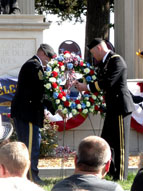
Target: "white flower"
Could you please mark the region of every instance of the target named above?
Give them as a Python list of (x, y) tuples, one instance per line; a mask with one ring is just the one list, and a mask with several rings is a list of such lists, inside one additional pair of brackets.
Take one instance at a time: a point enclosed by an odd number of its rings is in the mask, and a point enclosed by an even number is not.
[(56, 78), (52, 77), (50, 77), (49, 80), (49, 82), (56, 82)]
[(89, 100), (89, 97), (86, 97), (83, 99), (88, 100)]
[(88, 109), (83, 109), (82, 113), (85, 114), (89, 113), (88, 112)]
[(66, 97), (64, 95), (62, 98), (62, 101), (66, 101)]
[(81, 104), (77, 104), (77, 109), (81, 109), (81, 107), (82, 109)]
[(49, 78), (50, 74), (51, 76), (51, 71), (46, 71), (45, 74), (46, 74), (46, 78)]
[(66, 108), (65, 107), (62, 111), (63, 114), (67, 114), (68, 113), (68, 109)]
[(51, 59), (48, 63), (49, 65), (53, 65), (54, 61), (54, 59)]
[(60, 104), (58, 107), (58, 110), (62, 110), (63, 108), (62, 104), (61, 106)]
[(51, 84), (50, 83), (46, 83), (48, 84), (44, 85), (46, 89), (50, 89), (51, 88)]
[(59, 73), (59, 68), (57, 67), (53, 69), (55, 70), (52, 71), (54, 71), (58, 73)]
[(96, 100), (98, 98), (94, 95), (91, 96), (93, 100)]
[(88, 107), (92, 106), (91, 105), (91, 104), (88, 100), (86, 103), (87, 108)]
[(54, 59), (53, 64), (57, 64), (56, 65), (59, 63), (57, 62), (59, 61), (55, 60)]
[(63, 64), (61, 67), (61, 71), (65, 71), (65, 66)]
[(56, 104), (59, 104), (60, 103), (60, 99), (56, 99)]
[(94, 111), (94, 106), (91, 106), (89, 109), (89, 111), (93, 113)]
[(101, 96), (99, 97), (101, 101), (103, 101), (103, 97)]
[(71, 54), (67, 53), (65, 55), (64, 53), (64, 58), (70, 58), (71, 56)]
[(92, 77), (93, 80), (96, 80), (96, 76), (94, 74)]
[(91, 71), (90, 70), (89, 68), (85, 68), (84, 71), (85, 74), (87, 74)]
[(76, 109), (72, 109), (72, 114), (75, 115), (77, 114), (77, 110)]

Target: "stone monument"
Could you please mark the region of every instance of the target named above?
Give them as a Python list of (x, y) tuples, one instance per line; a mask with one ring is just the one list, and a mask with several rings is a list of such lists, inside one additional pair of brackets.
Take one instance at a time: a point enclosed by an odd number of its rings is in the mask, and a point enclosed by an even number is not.
[(34, 0), (24, 0), (24, 4), (19, 0), (19, 6), (22, 12), (22, 14), (18, 15), (0, 15), (0, 77), (3, 76), (17, 76), (21, 67), (27, 59), (28, 59), (35, 54), (37, 49), (39, 46), (43, 41), (43, 30), (48, 28), (50, 24), (43, 22), (45, 16), (41, 15), (34, 15)]

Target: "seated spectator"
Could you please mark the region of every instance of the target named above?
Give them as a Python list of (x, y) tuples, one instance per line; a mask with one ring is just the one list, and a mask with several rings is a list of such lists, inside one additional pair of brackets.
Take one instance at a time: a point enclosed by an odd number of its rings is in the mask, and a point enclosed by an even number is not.
[(111, 158), (111, 151), (109, 146), (107, 142), (103, 139), (97, 136), (88, 136), (81, 141), (79, 145), (77, 157), (76, 155), (75, 160), (75, 171), (73, 175), (57, 183), (52, 189), (52, 191), (69, 191), (77, 189), (84, 190), (95, 191), (99, 190), (106, 191), (123, 191), (123, 190), (120, 185), (114, 182), (103, 179), (109, 170), (110, 166)]
[(133, 183), (131, 187), (131, 191), (142, 191), (143, 189), (143, 153), (140, 153), (140, 159), (139, 166), (139, 170), (137, 174), (134, 179)]
[(6, 191), (44, 191), (41, 187), (36, 184), (32, 182), (27, 179), (18, 177), (9, 177), (7, 178), (0, 178), (0, 186), (1, 190)]
[(5, 144), (0, 147), (0, 178), (13, 177), (27, 177), (27, 173), (29, 169), (30, 165), (30, 162), (28, 150), (25, 144), (21, 142), (10, 142)]

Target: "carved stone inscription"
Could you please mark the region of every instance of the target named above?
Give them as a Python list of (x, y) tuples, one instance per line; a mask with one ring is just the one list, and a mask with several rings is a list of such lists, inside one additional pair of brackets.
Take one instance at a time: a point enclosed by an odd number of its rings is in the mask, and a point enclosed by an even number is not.
[(35, 39), (19, 39), (13, 38), (15, 39), (0, 39), (0, 75), (8, 74), (16, 76), (18, 75), (19, 70), (26, 60), (30, 58), (34, 55), (36, 50), (35, 48), (36, 46)]

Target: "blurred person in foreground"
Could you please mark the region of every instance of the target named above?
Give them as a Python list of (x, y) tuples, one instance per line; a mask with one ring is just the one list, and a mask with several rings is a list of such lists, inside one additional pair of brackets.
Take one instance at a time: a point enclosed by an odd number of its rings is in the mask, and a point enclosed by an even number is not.
[(27, 178), (27, 175), (30, 165), (29, 153), (27, 148), (25, 144), (21, 142), (8, 142), (10, 143), (6, 143), (0, 147), (0, 178), (15, 177), (20, 177)]
[(16, 131), (18, 136), (18, 140), (26, 144), (28, 148), (30, 156), (31, 162), (31, 167), (28, 174), (29, 179), (39, 184), (45, 184), (38, 175), (39, 172), (38, 167), (38, 162), (40, 151), (41, 135), (40, 130), (43, 126), (44, 117), (47, 117), (47, 112), (43, 112), (46, 107), (53, 115), (55, 111), (53, 107), (51, 102), (45, 99), (45, 91), (43, 75), (48, 62), (55, 56), (55, 52), (51, 46), (47, 44), (41, 44), (37, 51), (36, 55), (29, 59), (21, 68), (19, 73), (17, 87), (15, 95), (12, 101), (11, 108), (11, 117), (13, 118)]
[(111, 148), (112, 154), (112, 158), (111, 167), (109, 173), (113, 178), (115, 180), (122, 180), (127, 179), (128, 171), (128, 165), (129, 145), (130, 123), (131, 116), (133, 109), (134, 111), (134, 106), (132, 98), (127, 86), (127, 66), (123, 58), (119, 55), (108, 49), (107, 45), (106, 45), (105, 41), (99, 38), (94, 38), (91, 42), (87, 47), (97, 62), (97, 80), (96, 80), (88, 85), (85, 83), (76, 82), (75, 87), (80, 91), (90, 91), (94, 93), (102, 90), (104, 94), (105, 98), (106, 106), (106, 112), (103, 129), (102, 130), (101, 137), (105, 139), (109, 144)]
[(52, 191), (69, 191), (76, 190), (81, 189), (79, 190), (100, 191), (123, 191), (123, 190), (120, 185), (114, 182), (108, 181), (104, 179), (103, 179), (109, 170), (110, 166), (111, 158), (111, 153), (110, 148), (108, 144), (105, 140), (100, 137), (96, 136), (89, 136), (83, 139), (82, 139), (79, 145), (77, 154), (75, 157), (75, 170), (74, 174), (67, 178), (66, 178), (53, 186)]
[(36, 184), (25, 178), (15, 177), (9, 177), (7, 178), (0, 178), (0, 189), (3, 191), (44, 191), (44, 189), (43, 189), (39, 186)]
[(143, 152), (141, 152), (140, 155), (140, 160), (138, 166), (139, 169), (134, 179), (133, 183), (131, 187), (131, 191), (142, 191), (143, 189)]

